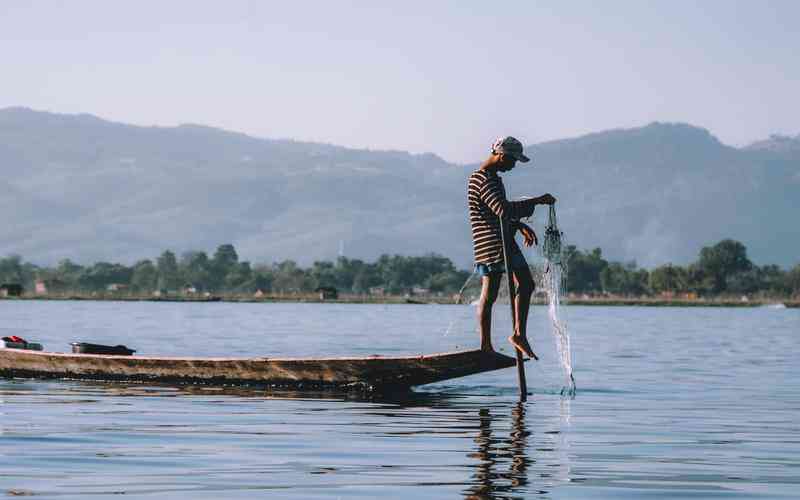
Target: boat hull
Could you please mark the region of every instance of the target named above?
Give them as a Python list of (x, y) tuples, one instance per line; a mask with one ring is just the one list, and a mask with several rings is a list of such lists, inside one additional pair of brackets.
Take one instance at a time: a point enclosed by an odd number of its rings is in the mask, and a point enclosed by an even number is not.
[(392, 357), (374, 356), (359, 358), (194, 358), (100, 355), (41, 352), (11, 349), (0, 349), (0, 376), (7, 377), (152, 382), (179, 384), (233, 386), (250, 385), (315, 389), (322, 388), (360, 387), (365, 388), (406, 388), (514, 366), (515, 359), (498, 353), (487, 353), (477, 350), (415, 356)]

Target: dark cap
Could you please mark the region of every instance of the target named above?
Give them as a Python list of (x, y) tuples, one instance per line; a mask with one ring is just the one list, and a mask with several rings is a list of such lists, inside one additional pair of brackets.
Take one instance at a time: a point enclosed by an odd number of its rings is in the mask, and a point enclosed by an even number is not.
[(521, 162), (529, 162), (531, 159), (523, 154), (523, 146), (521, 142), (515, 138), (510, 136), (505, 136), (497, 139), (492, 146), (491, 153), (498, 154), (504, 154), (512, 157)]

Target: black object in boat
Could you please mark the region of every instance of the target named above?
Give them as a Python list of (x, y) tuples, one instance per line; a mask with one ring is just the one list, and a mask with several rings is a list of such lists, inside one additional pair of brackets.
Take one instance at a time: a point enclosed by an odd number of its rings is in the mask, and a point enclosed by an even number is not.
[(116, 355), (131, 355), (137, 351), (128, 348), (123, 345), (110, 346), (81, 342), (79, 343), (72, 343), (72, 353), (87, 354)]

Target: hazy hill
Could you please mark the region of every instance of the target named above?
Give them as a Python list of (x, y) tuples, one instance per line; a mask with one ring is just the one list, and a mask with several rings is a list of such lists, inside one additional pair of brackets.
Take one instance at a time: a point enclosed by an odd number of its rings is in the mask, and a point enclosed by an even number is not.
[[(59, 115), (18, 108), (0, 109), (0, 203), (7, 221), (0, 229), (0, 255), (17, 253), (34, 262), (51, 263), (66, 256), (84, 263), (102, 259), (125, 262), (158, 255), (164, 248), (213, 250), (220, 243), (233, 242), (243, 257), (260, 263), (292, 258), (305, 265), (316, 259), (334, 259), (342, 245), (347, 256), (371, 259), (382, 253), (418, 254), (433, 251), (452, 257), (463, 268), (471, 262), (470, 236), (465, 214), (465, 181), (472, 166), (453, 165), (432, 154), (355, 150), (330, 145), (262, 139), (203, 126), (141, 127), (113, 123), (88, 115)], [(789, 265), (799, 262), (800, 230), (795, 216), (800, 192), (800, 168), (794, 148), (753, 146), (740, 150), (723, 145), (706, 131), (691, 126), (655, 123), (642, 128), (609, 131), (531, 146), (535, 162), (506, 175), (511, 195), (553, 193), (559, 198), (558, 215), (569, 240), (583, 247), (601, 246), (610, 258), (635, 260), (644, 265), (693, 260), (701, 246), (729, 236), (744, 241), (756, 262)], [(537, 227), (541, 228), (547, 212), (537, 212)]]
[(756, 142), (746, 147), (745, 150), (756, 151), (767, 151), (779, 154), (785, 157), (800, 156), (800, 135), (793, 137), (778, 134), (774, 134), (767, 139)]
[(789, 264), (800, 262), (800, 227), (795, 219), (800, 200), (800, 161), (769, 151), (740, 150), (722, 144), (706, 130), (683, 124), (654, 123), (641, 128), (603, 132), (534, 146), (537, 167), (518, 176), (523, 184), (539, 183), (560, 194), (560, 212), (570, 237), (583, 246), (597, 245), (608, 250), (612, 257), (621, 257), (649, 265), (667, 261), (684, 262), (695, 258), (700, 247), (727, 237), (744, 242), (757, 262)]

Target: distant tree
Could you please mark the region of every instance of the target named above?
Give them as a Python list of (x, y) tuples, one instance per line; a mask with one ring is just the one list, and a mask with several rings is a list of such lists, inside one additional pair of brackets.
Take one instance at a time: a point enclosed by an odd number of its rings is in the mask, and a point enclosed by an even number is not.
[(656, 268), (649, 273), (649, 285), (652, 291), (656, 293), (666, 292), (670, 292), (674, 293), (688, 290), (688, 273), (686, 269), (679, 266), (675, 266), (671, 264), (667, 264)]
[(791, 295), (791, 289), (786, 286), (786, 281), (787, 273), (778, 266), (776, 265), (766, 265), (759, 268), (759, 272), (761, 276), (761, 289), (766, 292), (772, 295)]
[(232, 244), (224, 244), (218, 246), (207, 268), (210, 280), (209, 286), (215, 287), (224, 286), (225, 277), (235, 269), (238, 263), (238, 254)]
[(792, 292), (786, 285), (786, 273), (775, 265), (769, 265), (761, 267), (753, 265), (749, 270), (741, 271), (731, 275), (726, 276), (726, 291), (739, 294), (754, 294), (759, 293), (763, 295), (788, 295)]
[(78, 287), (79, 278), (84, 270), (84, 267), (73, 262), (69, 259), (62, 259), (58, 264), (54, 272), (50, 273), (50, 277), (63, 283), (65, 287), (70, 288)]
[(10, 283), (23, 284), (23, 275), (22, 258), (18, 255), (12, 255), (8, 257), (0, 259), (0, 282), (5, 283)]
[(266, 292), (272, 291), (274, 278), (274, 274), (272, 266), (260, 265), (253, 268), (253, 286), (254, 290), (260, 290)]
[(746, 247), (740, 242), (726, 238), (713, 246), (701, 249), (698, 267), (703, 271), (704, 275), (710, 279), (712, 291), (717, 294), (726, 291), (727, 278), (741, 272), (749, 271), (753, 265), (747, 256)]
[(388, 289), (391, 293), (400, 293), (409, 289), (413, 283), (413, 276), (404, 257), (399, 255), (393, 255), (383, 254), (378, 259), (375, 264), (377, 272), (379, 273), (382, 285)]
[(314, 288), (321, 287), (337, 287), (339, 286), (336, 266), (331, 261), (315, 261), (309, 271), (311, 277), (313, 281), (312, 285)]
[(577, 292), (595, 292), (600, 291), (602, 287), (600, 275), (604, 268), (608, 267), (608, 262), (602, 256), (602, 252), (600, 248), (596, 248), (589, 252), (582, 252), (573, 245), (568, 245), (565, 250), (567, 257), (567, 290)]
[(25, 262), (22, 266), (22, 271), (23, 285), (28, 289), (32, 289), (39, 273), (43, 270), (39, 267), (31, 263)]
[(409, 257), (398, 255), (381, 255), (375, 264), (376, 271), (380, 278), (380, 282), (390, 293), (401, 293), (415, 286), (423, 286), (435, 275), (445, 273), (455, 273), (456, 269), (450, 259), (434, 253), (421, 256)]
[(200, 290), (207, 290), (211, 289), (211, 284), (212, 265), (206, 253), (202, 251), (187, 251), (182, 254), (178, 268), (181, 276), (185, 284), (191, 285)]
[(145, 292), (154, 290), (158, 285), (159, 274), (157, 269), (150, 259), (138, 261), (133, 267), (133, 273), (131, 279), (131, 286), (138, 291)]
[(253, 273), (249, 262), (246, 261), (238, 263), (232, 267), (224, 278), (223, 285), (226, 290), (233, 291), (241, 291), (241, 289), (245, 287), (252, 288)]
[(626, 285), (628, 280), (626, 268), (619, 262), (612, 262), (600, 271), (600, 281), (603, 293), (604, 292), (616, 294), (621, 294), (625, 292)]
[(121, 264), (104, 262), (99, 262), (87, 268), (84, 268), (79, 277), (78, 282), (81, 288), (89, 290), (102, 290), (111, 284), (120, 284), (129, 285), (133, 273), (132, 269)]
[(157, 284), (158, 288), (164, 290), (176, 290), (181, 286), (178, 266), (175, 254), (169, 250), (165, 250), (157, 260), (158, 279)]
[(647, 293), (648, 289), (648, 272), (643, 269), (637, 269), (635, 262), (624, 264), (614, 262), (609, 264), (600, 271), (600, 280), (603, 291), (615, 294), (628, 295), (641, 295)]
[(337, 287), (342, 290), (357, 292), (355, 285), (356, 277), (363, 269), (366, 265), (362, 260), (352, 259), (352, 260), (342, 256), (338, 258), (335, 264), (334, 269), (336, 284)]
[(353, 280), (352, 291), (358, 293), (367, 293), (371, 287), (380, 286), (382, 283), (381, 275), (376, 265), (372, 264), (365, 264), (361, 266), (357, 266)]
[(291, 260), (287, 260), (273, 265), (273, 275), (274, 277), (272, 286), (274, 291), (285, 292), (301, 292), (313, 290), (314, 281), (310, 274), (297, 266), (296, 262)]
[(786, 274), (784, 279), (785, 281), (785, 289), (794, 296), (796, 297), (800, 296), (800, 264), (798, 264), (787, 273)]
[(626, 293), (629, 295), (646, 295), (651, 294), (651, 290), (649, 288), (649, 271), (645, 269), (637, 269), (631, 272), (628, 291)]
[(760, 272), (758, 268), (754, 266), (750, 269), (745, 271), (741, 271), (725, 277), (725, 290), (730, 293), (741, 294), (753, 294), (765, 288), (764, 276)]
[(712, 279), (706, 275), (700, 266), (696, 263), (692, 263), (686, 268), (687, 276), (687, 287), (688, 291), (701, 295), (708, 293), (712, 288)]
[(433, 292), (452, 293), (458, 292), (472, 274), (466, 271), (460, 271), (453, 269), (430, 275), (424, 282), (424, 286), (428, 288)]

